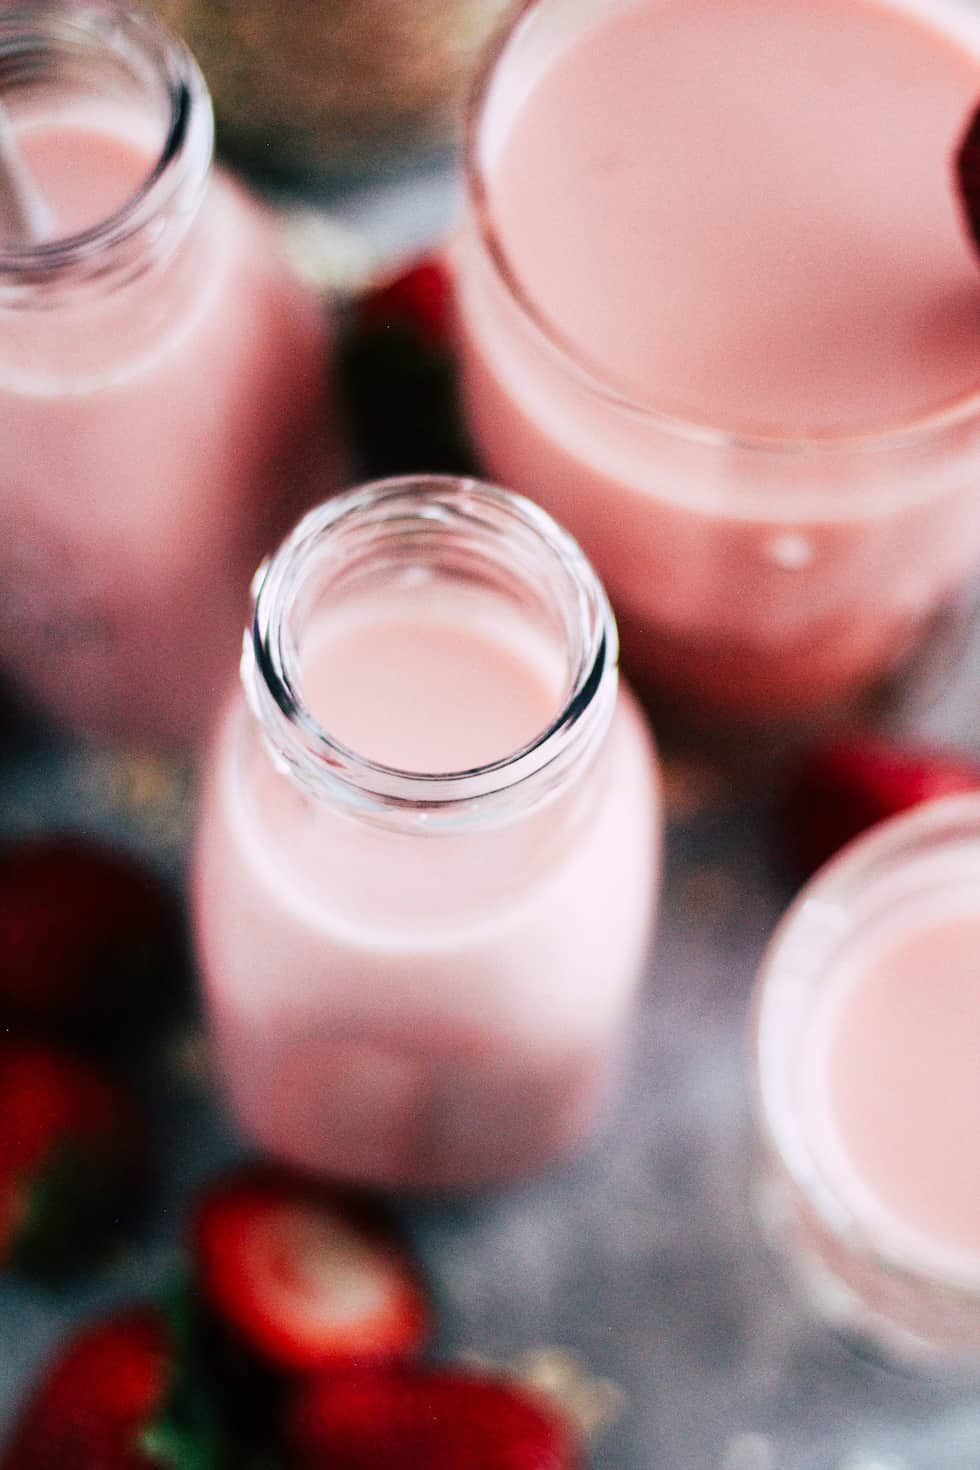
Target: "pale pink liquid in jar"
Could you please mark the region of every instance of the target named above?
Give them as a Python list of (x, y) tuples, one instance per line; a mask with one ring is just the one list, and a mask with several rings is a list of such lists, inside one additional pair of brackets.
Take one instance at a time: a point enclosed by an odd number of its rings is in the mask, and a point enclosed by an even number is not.
[(207, 89), (186, 50), (136, 9), (110, 0), (87, 0), (79, 5), (50, 4), (0, 17), (0, 87), (18, 153), (49, 216), (43, 239), (26, 242), (0, 217), (0, 658), (24, 692), (52, 717), (85, 734), (167, 743), (192, 739), (207, 725), (234, 670), (243, 602), (254, 565), (305, 505), (320, 497), (337, 472), (327, 410), (327, 336), (324, 309), (285, 266), (270, 218), (228, 176), (211, 170), (212, 124)]
[(962, 1358), (980, 1366), (980, 800), (969, 796), (933, 804), (872, 834), (810, 884), (774, 943), (760, 981), (757, 1040), (758, 1080), (764, 1134), (772, 1151), (768, 1178), (777, 1218), (819, 1306), (840, 1323), (905, 1356)]
[(576, 534), (607, 584), (622, 627), (625, 662), (693, 711), (755, 721), (804, 719), (852, 702), (903, 665), (946, 610), (959, 604), (980, 563), (980, 271), (958, 213), (952, 156), (980, 93), (980, 15), (961, 0), (927, 6), (912, 0), (615, 0), (597, 7), (572, 0), (537, 0), (524, 9), (486, 76), (471, 118), (468, 203), (455, 251), (467, 414), (482, 459), (495, 476), (535, 497)]
[(529, 503), (468, 481), (389, 482), (344, 496), (306, 518), (265, 572), (243, 666), (245, 693), (229, 709), (213, 752), (201, 814), (193, 889), (195, 933), (217, 1055), (234, 1111), (248, 1136), (271, 1152), (309, 1169), (397, 1187), (481, 1187), (540, 1166), (591, 1137), (604, 1115), (648, 950), (659, 876), (660, 791), (650, 739), (632, 698), (616, 686), (616, 632), (600, 585), (573, 543)]

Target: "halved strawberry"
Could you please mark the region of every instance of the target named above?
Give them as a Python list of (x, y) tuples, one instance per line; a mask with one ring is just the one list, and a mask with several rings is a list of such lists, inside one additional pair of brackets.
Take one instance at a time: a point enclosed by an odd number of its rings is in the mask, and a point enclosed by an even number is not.
[(0, 1462), (0, 1470), (209, 1470), (218, 1463), (218, 1443), (213, 1424), (193, 1384), (185, 1385), (187, 1370), (171, 1325), (162, 1310), (150, 1305), (134, 1307), (81, 1331), (63, 1347), (43, 1376), (24, 1409)]
[(579, 1436), (562, 1414), (541, 1399), (512, 1382), (484, 1377), (472, 1372), (403, 1364), (336, 1374), (314, 1381), (301, 1392), (289, 1416), (287, 1436), (293, 1470), (577, 1470), (583, 1463)]
[(780, 813), (785, 843), (799, 869), (809, 875), (852, 839), (878, 822), (936, 797), (980, 790), (980, 763), (948, 752), (912, 746), (898, 746), (878, 736), (858, 735), (825, 742), (806, 753), (792, 773)]
[(972, 115), (959, 143), (955, 157), (955, 168), (960, 202), (966, 223), (976, 248), (980, 251), (980, 105)]
[(447, 349), (449, 344), (452, 300), (452, 287), (446, 264), (437, 256), (427, 256), (417, 260), (401, 272), (363, 296), (357, 306), (357, 323), (361, 331), (401, 329), (413, 334), (430, 349)]
[(137, 1106), (126, 1091), (86, 1063), (41, 1044), (9, 1042), (0, 1047), (0, 1266), (12, 1266), (40, 1276), (62, 1276), (107, 1246), (140, 1205), (146, 1177), (146, 1134)]
[(84, 1021), (103, 1029), (147, 1003), (147, 990), (173, 962), (177, 947), (177, 925), (171, 896), (152, 873), (127, 855), (75, 837), (27, 839), (0, 853), (0, 1018), (54, 1029)]
[(347, 1194), (271, 1167), (252, 1166), (214, 1185), (199, 1202), (192, 1225), (192, 1246), (199, 1288), (208, 1306), (252, 1352), (270, 1366), (287, 1373), (310, 1373), (338, 1363), (393, 1358), (416, 1352), (428, 1334), (431, 1310), (413, 1261), (380, 1208)]
[(472, 473), (475, 467), (463, 426), (452, 337), (453, 297), (451, 280), (445, 262), (434, 256), (417, 260), (408, 269), (360, 297), (351, 313), (341, 359), (342, 381), (360, 474), (370, 478), (416, 472)]

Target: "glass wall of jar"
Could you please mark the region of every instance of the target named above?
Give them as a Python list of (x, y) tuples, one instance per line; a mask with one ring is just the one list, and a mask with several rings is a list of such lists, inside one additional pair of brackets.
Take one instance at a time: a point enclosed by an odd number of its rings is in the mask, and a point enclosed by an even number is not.
[(757, 983), (752, 1031), (755, 1102), (761, 1141), (758, 1205), (765, 1229), (784, 1252), (807, 1299), (834, 1327), (888, 1358), (920, 1365), (980, 1365), (980, 1075), (977, 1063), (980, 998), (980, 797), (964, 796), (935, 801), (873, 830), (823, 869), (796, 900), (770, 944)]
[(260, 1146), (303, 1167), (395, 1187), (479, 1186), (537, 1167), (588, 1139), (603, 1116), (647, 956), (659, 877), (660, 801), (655, 759), (638, 707), (617, 682), (617, 633), (604, 593), (578, 548), (544, 513), (520, 498), (474, 482), (435, 477), (382, 483), (341, 496), (306, 517), (261, 574), (242, 666), (244, 691), (227, 713), (213, 753), (198, 838), (193, 893), (195, 932), (219, 1063), (237, 1118)]
[[(489, 60), (471, 106), (466, 155), (466, 203), (454, 250), (465, 401), (469, 426), (487, 473), (538, 501), (575, 534), (604, 580), (619, 619), (625, 668), (696, 716), (755, 724), (802, 722), (854, 703), (904, 672), (928, 637), (972, 606), (980, 557), (980, 341), (975, 331), (980, 279), (959, 219), (950, 165), (966, 86), (980, 96), (980, 23), (974, 6), (955, 0), (930, 12), (939, 71), (948, 52), (958, 67), (933, 128), (944, 136), (927, 181), (954, 285), (920, 310), (917, 328), (939, 358), (942, 333), (950, 336), (949, 360), (974, 361), (974, 378), (921, 411), (883, 410), (888, 421), (806, 431), (807, 404), (794, 406), (800, 427), (767, 408), (763, 427), (731, 428), (695, 403), (681, 408), (612, 370), (612, 353), (685, 358), (695, 395), (700, 376), (737, 399), (754, 338), (779, 321), (787, 288), (758, 263), (748, 295), (760, 314), (744, 327), (720, 280), (735, 244), (703, 221), (705, 199), (673, 213), (672, 194), (644, 197), (641, 159), (679, 149), (659, 86), (645, 90), (647, 139), (596, 140), (597, 100), (558, 96), (557, 70), (579, 49), (581, 78), (600, 25), (605, 69), (618, 14), (624, 27), (648, 25), (628, 75), (657, 64), (657, 26), (665, 43), (687, 15), (700, 38), (753, 7), (636, 4), (530, 0)], [(698, 293), (658, 274), (658, 247), (678, 235), (710, 238), (717, 253), (715, 285)], [(549, 175), (528, 221), (526, 164), (513, 139), (535, 106), (532, 140), (539, 173)], [(764, 117), (747, 80), (718, 75), (737, 97), (738, 119)], [(834, 304), (834, 283), (810, 282), (811, 333), (827, 333), (819, 290)], [(580, 199), (581, 228), (552, 239), (559, 208)], [(882, 28), (911, 28), (922, 7), (909, 0), (881, 20)], [(753, 186), (734, 221), (762, 248), (750, 220), (761, 186)], [(846, 342), (830, 344), (813, 372), (828, 380)], [(666, 89), (680, 109), (679, 95), (702, 99), (702, 77)], [(866, 300), (860, 326), (871, 352), (880, 335)], [(855, 73), (881, 76), (881, 60), (855, 55)], [(785, 29), (811, 21), (796, 6), (784, 6)], [(579, 112), (565, 129), (555, 119), (565, 100)], [(802, 206), (797, 195), (784, 201), (783, 220), (795, 219)], [(716, 323), (710, 345), (695, 353), (705, 321)], [(597, 255), (610, 267), (608, 280), (586, 264)], [(903, 374), (895, 367), (895, 399), (904, 396)], [(782, 137), (780, 120), (769, 118), (767, 136)], [(665, 341), (648, 325), (666, 317)], [(615, 252), (637, 263), (637, 282)], [(707, 162), (691, 142), (693, 166)]]
[(235, 662), (241, 603), (256, 561), (336, 473), (326, 410), (327, 334), (322, 305), (288, 272), (266, 213), (227, 176), (212, 170), (213, 129), (209, 98), (199, 70), (181, 43), (123, 0), (44, 1), (0, 13), (0, 92), (8, 133), (48, 218), (42, 238), (24, 238), (0, 218), (0, 658), (22, 688), (49, 714), (86, 734), (178, 742), (202, 729)]

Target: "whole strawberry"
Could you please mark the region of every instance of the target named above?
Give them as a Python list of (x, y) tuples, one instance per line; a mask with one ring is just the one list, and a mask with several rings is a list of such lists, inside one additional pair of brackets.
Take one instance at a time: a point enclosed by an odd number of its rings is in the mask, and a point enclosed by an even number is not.
[(72, 1338), (50, 1365), (29, 1400), (0, 1459), (0, 1470), (210, 1470), (219, 1463), (217, 1437), (180, 1354), (179, 1344), (164, 1313), (154, 1306), (140, 1306), (87, 1328)]
[(146, 1183), (145, 1127), (129, 1094), (86, 1063), (41, 1044), (8, 1042), (0, 1046), (0, 1266), (51, 1279), (65, 1276), (109, 1247), (139, 1206)]
[(367, 477), (423, 472), (468, 473), (475, 467), (462, 429), (452, 339), (452, 286), (444, 261), (433, 256), (414, 262), (410, 267), (360, 298), (353, 310), (342, 359), (342, 375), (360, 472)]
[(179, 943), (174, 903), (157, 878), (129, 856), (72, 836), (23, 840), (0, 853), (0, 1020), (49, 1029), (72, 1028), (82, 1023), (101, 1032), (113, 1027), (121, 1015), (145, 1008), (163, 977), (172, 972)]
[(266, 1366), (282, 1374), (309, 1374), (337, 1365), (403, 1356), (418, 1351), (430, 1328), (430, 1307), (413, 1260), (381, 1209), (343, 1192), (278, 1169), (255, 1164), (217, 1182), (201, 1198), (192, 1220), (191, 1245), (200, 1297), (235, 1342)]
[(579, 1470), (583, 1463), (578, 1436), (558, 1411), (510, 1382), (482, 1377), (474, 1373), (401, 1364), (389, 1367), (333, 1374), (309, 1385), (294, 1403), (287, 1428), (291, 1470)]
[(980, 790), (980, 763), (939, 750), (896, 745), (880, 737), (860, 735), (828, 741), (807, 752), (792, 773), (780, 811), (784, 842), (796, 867), (806, 876), (814, 871), (847, 843), (878, 822), (933, 798)]

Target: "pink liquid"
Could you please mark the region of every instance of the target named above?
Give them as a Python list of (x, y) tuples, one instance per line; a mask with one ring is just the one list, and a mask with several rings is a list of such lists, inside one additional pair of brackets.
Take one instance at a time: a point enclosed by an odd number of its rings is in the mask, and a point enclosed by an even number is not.
[[(242, 702), (234, 704), (220, 733), (201, 819), (194, 887), (197, 940), (220, 1065), (240, 1123), (264, 1147), (308, 1168), (399, 1186), (481, 1185), (540, 1165), (588, 1137), (601, 1119), (646, 951), (659, 865), (656, 779), (647, 734), (631, 699), (623, 694), (599, 760), (574, 790), (509, 823), (428, 833), (421, 813), (411, 828), (379, 825), (309, 795), (273, 767)], [(548, 643), (489, 597), (442, 587), (420, 599), (410, 588), (357, 601), (309, 633), (302, 676), (314, 710), (336, 735), (357, 741), (363, 753), (415, 770), (470, 767), (531, 740), (558, 711), (566, 674)]]
[(303, 689), (308, 709), (335, 738), (368, 759), (398, 769), (417, 772), (454, 772), (499, 761), (525, 746), (546, 729), (558, 712), (558, 689), (511, 649), (471, 630), (463, 637), (450, 625), (420, 621), (399, 623), (395, 628), (387, 621), (348, 629), (315, 645), (304, 662)]
[[(322, 492), (319, 474), (333, 475), (325, 412), (326, 332), (321, 306), (287, 271), (265, 214), (228, 178), (218, 173), (178, 253), (123, 282), (85, 288), (49, 310), (0, 308), (0, 572), (4, 663), (34, 700), (54, 717), (86, 733), (166, 742), (194, 738), (210, 720), (235, 666), (251, 570), (301, 506)], [(118, 209), (147, 180), (160, 146), (140, 116), (81, 104), (24, 123), (19, 142), (39, 189), (64, 232), (90, 228)]]
[(925, 916), (855, 957), (832, 987), (815, 1025), (808, 1066), (808, 1105), (817, 1153), (849, 1207), (877, 1241), (935, 1266), (964, 1260), (975, 1269), (980, 1262), (980, 1071), (976, 1046), (980, 1022), (980, 915), (959, 911)]
[(154, 163), (152, 152), (134, 146), (131, 138), (93, 128), (65, 127), (63, 123), (42, 122), (17, 129), (17, 143), (22, 160), (52, 212), (55, 238), (63, 238), (90, 230), (122, 209), (145, 182)]
[(514, 121), (490, 175), (490, 204), (504, 250), (527, 293), (576, 350), (641, 400), (730, 431), (770, 426), (783, 433), (856, 430), (901, 421), (980, 386), (980, 268), (966, 242), (951, 189), (948, 153), (980, 91), (980, 62), (932, 31), (867, 0), (822, 0), (809, 4), (748, 0), (650, 0), (622, 7), (548, 68)]
[(494, 475), (544, 503), (582, 542), (613, 594), (632, 663), (699, 705), (755, 718), (804, 712), (850, 696), (896, 665), (980, 561), (980, 520), (973, 509), (980, 453), (977, 434), (862, 456), (845, 436), (902, 427), (980, 390), (980, 270), (965, 237), (952, 184), (951, 155), (980, 93), (980, 25), (965, 7), (951, 7), (961, 35), (946, 34), (919, 14), (871, 0), (633, 0), (603, 11), (583, 34), (501, 72), (486, 109), (480, 149), (492, 226), (515, 281), (549, 331), (615, 395), (721, 432), (837, 437), (837, 447), (786, 456), (675, 435), (656, 420), (623, 412), (547, 351), (489, 269), (470, 220), (456, 251), (469, 417), (484, 458)]

